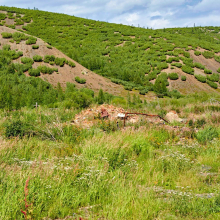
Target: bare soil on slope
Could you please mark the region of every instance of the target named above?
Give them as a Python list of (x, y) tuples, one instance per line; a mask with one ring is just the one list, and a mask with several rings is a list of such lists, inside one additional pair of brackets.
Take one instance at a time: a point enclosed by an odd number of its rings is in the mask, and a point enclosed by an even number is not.
[[(32, 49), (32, 45), (26, 45), (26, 41), (22, 41), (18, 44), (9, 42), (10, 39), (5, 39), (0, 35), (0, 39), (1, 44), (0, 49), (6, 44), (10, 45), (12, 50), (17, 50), (23, 52), (23, 57), (28, 57), (33, 58), (34, 55), (39, 55), (43, 57), (46, 55), (53, 55), (60, 58), (65, 58), (75, 63), (76, 66), (72, 68), (68, 65), (65, 64), (64, 67), (55, 66), (50, 66), (52, 65), (42, 62), (35, 62), (33, 65), (33, 69), (40, 65), (45, 65), (51, 67), (57, 67), (59, 74), (55, 73), (51, 74), (52, 75), (46, 74), (41, 74), (40, 78), (44, 79), (53, 85), (56, 86), (59, 81), (62, 87), (65, 87), (66, 83), (69, 82), (76, 84), (77, 88), (82, 88), (84, 87), (92, 89), (97, 92), (102, 88), (104, 92), (108, 92), (114, 95), (121, 95), (124, 91), (123, 87), (119, 85), (113, 83), (109, 80), (89, 70), (67, 56), (55, 48), (50, 49), (46, 47), (48, 44), (42, 40), (38, 38), (37, 39), (36, 45), (39, 45), (39, 49)], [(13, 33), (17, 31), (4, 26), (0, 26), (0, 33), (4, 32), (8, 32)], [(86, 79), (86, 84), (80, 84), (75, 81), (76, 76)], [(13, 62), (20, 62), (20, 58)], [(25, 74), (28, 76), (28, 73)]]

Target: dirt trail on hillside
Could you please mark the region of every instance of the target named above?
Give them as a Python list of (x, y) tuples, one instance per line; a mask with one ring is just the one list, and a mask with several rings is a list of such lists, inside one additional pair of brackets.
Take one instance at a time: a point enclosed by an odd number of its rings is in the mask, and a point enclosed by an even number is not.
[[(0, 49), (2, 49), (3, 45), (7, 44), (11, 45), (11, 49), (21, 51), (23, 52), (23, 57), (29, 57), (33, 58), (34, 55), (39, 55), (43, 57), (46, 55), (53, 55), (60, 58), (65, 58), (74, 62), (77, 65), (73, 68), (65, 64), (64, 67), (55, 66), (57, 65), (52, 66), (49, 64), (42, 62), (36, 62), (32, 65), (35, 68), (40, 65), (45, 65), (50, 67), (57, 67), (59, 74), (55, 73), (50, 75), (46, 74), (41, 74), (40, 78), (44, 79), (56, 87), (58, 81), (64, 88), (67, 82), (75, 83), (77, 87), (80, 88), (86, 87), (92, 89), (96, 92), (102, 88), (106, 92), (108, 92), (114, 95), (120, 95), (124, 90), (122, 86), (113, 83), (109, 80), (89, 70), (67, 56), (55, 48), (49, 49), (47, 47), (48, 44), (42, 40), (38, 38), (36, 44), (39, 45), (39, 49), (32, 49), (32, 45), (26, 45), (26, 41), (22, 41), (18, 44), (9, 42), (10, 39), (5, 39), (0, 35), (0, 39), (1, 44)], [(4, 32), (8, 32), (13, 33), (17, 31), (4, 26), (0, 26), (0, 33)], [(78, 84), (75, 80), (75, 76), (86, 79), (86, 84)], [(15, 62), (20, 62), (20, 58), (14, 61)]]

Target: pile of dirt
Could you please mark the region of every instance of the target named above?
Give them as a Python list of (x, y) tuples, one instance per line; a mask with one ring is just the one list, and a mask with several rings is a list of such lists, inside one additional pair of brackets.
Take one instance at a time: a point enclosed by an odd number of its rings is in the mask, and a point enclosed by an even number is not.
[(99, 106), (84, 110), (75, 116), (74, 120), (72, 122), (75, 124), (85, 128), (88, 128), (98, 123), (103, 119), (105, 120), (116, 121), (114, 122), (124, 121), (125, 116), (126, 118), (126, 127), (130, 124), (138, 123), (138, 122), (158, 124), (164, 124), (164, 121), (162, 120), (158, 117), (148, 117), (145, 115), (141, 115), (131, 114), (125, 115), (126, 111), (122, 108), (119, 108), (115, 106), (106, 104), (104, 104)]
[[(79, 125), (83, 127), (87, 127), (88, 128), (99, 122), (102, 118), (105, 119), (112, 121), (116, 121), (123, 120), (126, 112), (123, 108), (119, 108), (112, 105), (105, 104), (92, 108), (84, 110), (75, 116), (74, 120), (74, 124)], [(139, 121), (139, 116), (135, 115), (133, 115), (126, 118), (126, 122), (134, 123)]]
[(174, 121), (179, 122), (183, 122), (184, 120), (180, 118), (179, 118), (178, 114), (174, 111), (171, 111), (166, 114), (166, 119), (171, 123), (176, 122)]

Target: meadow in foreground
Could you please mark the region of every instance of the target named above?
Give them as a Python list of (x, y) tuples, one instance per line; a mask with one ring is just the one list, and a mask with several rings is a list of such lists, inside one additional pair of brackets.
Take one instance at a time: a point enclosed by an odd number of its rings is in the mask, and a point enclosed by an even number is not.
[[(52, 111), (47, 108), (41, 110), (41, 114), (29, 109), (25, 108), (19, 111), (9, 112), (1, 112), (0, 179), (0, 190), (1, 194), (0, 207), (1, 219), (68, 219), (111, 219), (219, 219), (220, 206), (219, 185), (220, 180), (219, 171), (219, 163), (220, 144), (218, 123), (212, 123), (212, 115), (208, 109), (202, 112), (207, 115), (206, 123), (195, 130), (190, 122), (191, 131), (181, 131), (181, 124), (177, 125), (178, 129), (167, 129), (166, 126), (147, 123), (137, 124), (113, 132), (110, 128), (104, 132), (98, 124), (90, 129), (83, 129), (67, 122), (76, 115), (74, 110), (56, 109)], [(6, 136), (15, 136), (13, 132), (23, 137), (6, 138)], [(189, 105), (183, 110), (188, 114)], [(25, 208), (25, 190), (27, 195)], [(202, 110), (197, 106), (196, 111)]]

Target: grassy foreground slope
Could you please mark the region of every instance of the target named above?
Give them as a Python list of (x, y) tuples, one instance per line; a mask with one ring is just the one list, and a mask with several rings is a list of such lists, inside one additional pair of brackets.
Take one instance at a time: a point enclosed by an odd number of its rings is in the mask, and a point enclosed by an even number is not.
[[(0, 9), (23, 14), (26, 19), (33, 22), (22, 27), (24, 31), (30, 34), (41, 38), (87, 68), (99, 74), (112, 79), (113, 82), (124, 85), (125, 89), (130, 90), (134, 88), (138, 90), (143, 94), (150, 90), (153, 90), (153, 84), (155, 80), (162, 81), (172, 89), (176, 89), (184, 93), (200, 91), (204, 89), (208, 92), (212, 92), (219, 87), (219, 76), (217, 73), (220, 67), (219, 58), (220, 47), (219, 42), (219, 27), (209, 27), (179, 28), (158, 30), (154, 30), (143, 28), (139, 28), (79, 18), (72, 16), (35, 10), (29, 10), (5, 7), (1, 6)], [(168, 74), (173, 72), (178, 74), (178, 78), (174, 78)], [(200, 59), (195, 61), (194, 53)], [(213, 63), (209, 66), (207, 63)]]
[[(219, 219), (220, 211), (220, 196), (219, 185), (220, 181), (219, 168), (220, 122), (219, 107), (214, 104), (210, 104), (208, 96), (204, 96), (179, 99), (172, 102), (151, 102), (142, 110), (158, 113), (159, 106), (168, 110), (178, 108), (183, 118), (189, 116), (200, 119), (189, 123), (189, 130), (182, 130), (183, 125), (174, 126), (153, 125), (143, 121), (121, 130), (111, 131), (111, 127), (103, 132), (102, 122), (89, 130), (80, 128), (69, 122), (74, 116), (77, 111), (61, 108), (52, 110), (42, 106), (38, 111), (25, 108), (13, 112), (0, 111), (0, 131), (1, 135), (0, 144), (0, 190), (1, 194), (0, 207), (1, 219), (24, 219), (25, 215), (21, 211), (25, 212), (29, 219), (77, 219), (81, 218), (86, 219)], [(29, 206), (25, 206), (25, 191), (26, 195), (26, 201)], [(201, 114), (206, 115), (202, 121)], [(203, 100), (206, 104), (198, 104)], [(18, 135), (22, 138), (13, 137)]]

